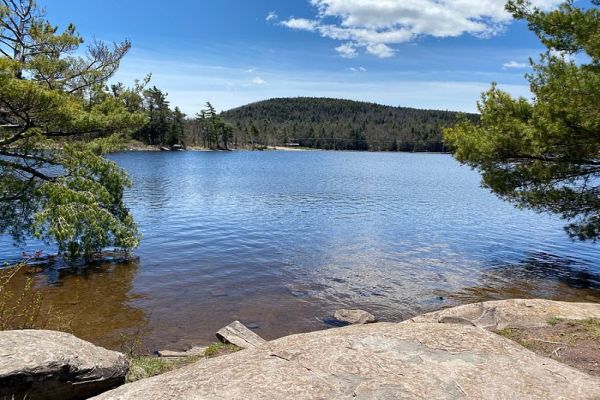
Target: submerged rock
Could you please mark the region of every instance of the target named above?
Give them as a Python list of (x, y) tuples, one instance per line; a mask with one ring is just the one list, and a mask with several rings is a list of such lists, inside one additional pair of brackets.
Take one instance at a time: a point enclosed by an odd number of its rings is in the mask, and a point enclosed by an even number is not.
[(98, 394), (124, 383), (128, 368), (128, 362), (123, 354), (95, 346), (72, 335), (60, 332), (35, 330), (0, 331), (0, 398), (19, 400), (54, 399), (68, 400), (75, 399), (84, 399)]
[(335, 312), (334, 317), (337, 321), (352, 325), (361, 324), (372, 323), (376, 322), (375, 316), (365, 311), (361, 310), (354, 310), (342, 309)]
[(197, 363), (179, 370), (124, 386), (102, 395), (96, 399), (219, 399), (341, 399), (454, 398), (492, 399), (505, 398), (550, 399), (591, 399), (600, 397), (600, 380), (550, 359), (541, 357), (513, 342), (498, 335), (476, 327), (455, 324), (421, 323), (396, 324), (388, 323), (376, 323), (290, 336), (234, 354)]
[(471, 324), (475, 326), (491, 330), (499, 330), (507, 328), (529, 328), (550, 326), (548, 322), (551, 318), (558, 318), (576, 320), (595, 318), (600, 318), (600, 304), (586, 303), (574, 303), (537, 299), (513, 299), (470, 304), (442, 310), (418, 316), (408, 320), (403, 323), (421, 323), (426, 322)]

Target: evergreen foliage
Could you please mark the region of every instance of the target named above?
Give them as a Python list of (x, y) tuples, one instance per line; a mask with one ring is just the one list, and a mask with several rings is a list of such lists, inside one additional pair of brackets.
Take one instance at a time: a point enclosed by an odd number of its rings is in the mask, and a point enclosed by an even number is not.
[(222, 119), (217, 113), (213, 105), (208, 101), (203, 109), (197, 114), (195, 120), (188, 120), (186, 125), (185, 140), (189, 145), (200, 146), (210, 149), (218, 149), (229, 150), (229, 144), (233, 137), (233, 126)]
[(512, 97), (493, 85), (489, 91), (483, 94), (479, 106), (481, 117), (480, 123), (465, 121), (446, 131), (446, 139), (456, 150), (457, 159), (481, 171), (484, 184), (501, 197), (518, 205), (542, 212), (556, 213), (570, 222), (566, 229), (571, 237), (583, 240), (597, 240), (600, 236), (600, 9), (600, 1), (596, 0), (586, 9), (575, 7), (573, 1), (567, 1), (556, 11), (542, 12), (523, 0), (516, 0), (508, 2), (507, 9), (518, 19), (526, 20), (531, 30), (535, 32), (547, 49), (538, 62), (531, 61), (533, 71), (528, 77), (534, 101)]
[(130, 42), (117, 43), (111, 48), (100, 42), (90, 43), (85, 56), (78, 56), (83, 41), (72, 24), (61, 32), (47, 21), (34, 0), (0, 0), (0, 133), (0, 233), (10, 233), (17, 241), (33, 234), (41, 239), (57, 243), (61, 251), (76, 256), (82, 254), (87, 256), (108, 246), (126, 249), (137, 247), (139, 237), (135, 223), (123, 201), (123, 191), (130, 183), (126, 173), (114, 163), (102, 157), (103, 153), (117, 148), (121, 138), (146, 122), (145, 114), (137, 111), (129, 102), (140, 97), (138, 84), (131, 90), (117, 84), (112, 92), (105, 88), (107, 80), (112, 77), (130, 46)]
[[(324, 98), (280, 98), (255, 103), (228, 111), (221, 114), (222, 118), (233, 125), (233, 140), (239, 146), (280, 146), (289, 143), (296, 143), (304, 147), (333, 150), (393, 151), (445, 151), (442, 135), (442, 128), (455, 125), (458, 113), (446, 111), (421, 110), (409, 108), (384, 106), (370, 103)], [(475, 121), (477, 116), (468, 114), (466, 118)]]
[(144, 94), (138, 99), (138, 103), (135, 108), (146, 113), (148, 118), (148, 123), (133, 134), (133, 138), (150, 145), (166, 145), (171, 146), (184, 143), (185, 114), (177, 107), (173, 110), (171, 110), (169, 101), (167, 100), (168, 94), (155, 86), (141, 92)]

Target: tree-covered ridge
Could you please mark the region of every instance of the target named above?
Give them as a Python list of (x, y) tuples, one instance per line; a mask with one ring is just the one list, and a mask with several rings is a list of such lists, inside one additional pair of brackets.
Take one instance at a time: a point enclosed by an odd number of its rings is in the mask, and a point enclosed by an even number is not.
[[(298, 97), (299, 98), (277, 98), (251, 104), (224, 112), (220, 115), (234, 126), (233, 145), (242, 146), (253, 144), (272, 145), (283, 145), (287, 143), (297, 143), (305, 147), (334, 150), (407, 151), (445, 151), (441, 132), (443, 128), (454, 125), (459, 113), (447, 111), (425, 110), (401, 107), (393, 107), (370, 103), (339, 99)], [(467, 115), (468, 120), (477, 120), (477, 115)]]

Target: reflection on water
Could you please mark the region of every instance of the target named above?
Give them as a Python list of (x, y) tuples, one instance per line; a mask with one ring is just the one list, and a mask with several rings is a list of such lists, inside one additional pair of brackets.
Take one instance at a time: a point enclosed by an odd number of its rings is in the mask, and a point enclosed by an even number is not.
[(49, 324), (48, 328), (66, 330), (81, 338), (109, 348), (121, 348), (134, 345), (133, 341), (147, 334), (148, 317), (143, 310), (136, 307), (132, 303), (140, 297), (132, 293), (132, 282), (139, 268), (139, 262), (128, 263), (107, 263), (93, 265), (86, 269), (80, 268), (60, 268), (55, 265), (43, 268), (37, 267), (21, 269), (11, 282), (8, 288), (11, 292), (19, 294), (26, 278), (30, 276), (34, 277), (35, 286), (41, 295), (43, 300), (39, 321)]
[[(97, 264), (88, 269), (66, 269), (57, 264), (35, 277), (37, 285), (47, 298), (47, 305), (58, 308), (72, 320), (73, 331), (81, 337), (118, 349), (124, 336), (142, 336), (144, 349), (180, 348), (214, 341), (214, 332), (237, 318), (267, 339), (328, 327), (324, 321), (339, 307), (365, 308), (384, 320), (395, 321), (424, 312), (465, 302), (512, 297), (543, 297), (570, 300), (599, 301), (600, 246), (589, 243), (572, 243), (563, 233), (564, 220), (515, 209), (480, 187), (480, 176), (446, 155), (324, 152), (253, 152), (175, 153), (120, 153), (111, 157), (130, 172), (134, 185), (125, 195), (144, 237), (135, 262)], [(0, 238), (0, 260), (10, 259), (19, 254), (8, 240)], [(52, 251), (36, 242), (26, 249)]]
[(555, 300), (582, 302), (600, 302), (600, 273), (590, 270), (576, 261), (558, 257), (549, 254), (541, 253), (531, 255), (521, 262), (494, 267), (484, 272), (477, 286), (465, 288), (459, 291), (450, 293), (441, 291), (439, 292), (460, 304), (479, 301), (496, 300), (511, 298), (545, 298)]

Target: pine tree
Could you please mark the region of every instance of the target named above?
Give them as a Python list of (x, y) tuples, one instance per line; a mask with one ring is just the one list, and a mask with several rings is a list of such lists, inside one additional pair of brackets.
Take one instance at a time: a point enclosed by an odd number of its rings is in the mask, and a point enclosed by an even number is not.
[[(483, 95), (479, 105), (482, 121), (478, 124), (466, 121), (446, 131), (446, 139), (455, 149), (457, 159), (481, 171), (485, 185), (499, 196), (520, 206), (558, 214), (571, 223), (565, 228), (571, 237), (583, 240), (597, 240), (600, 236), (600, 20), (599, 0), (594, 0), (592, 6), (586, 9), (575, 7), (572, 1), (565, 2), (558, 10), (544, 12), (532, 7), (530, 3), (522, 0), (508, 2), (507, 8), (516, 18), (526, 20), (530, 28), (547, 48), (539, 62), (532, 62), (533, 73), (527, 76), (535, 99), (514, 98), (494, 85)], [(582, 61), (578, 63), (573, 60), (577, 54)]]
[(115, 89), (118, 95), (105, 89), (106, 82), (115, 72), (131, 45), (126, 41), (111, 48), (100, 42), (92, 42), (85, 57), (78, 56), (78, 50), (83, 41), (72, 24), (61, 32), (46, 20), (43, 12), (33, 0), (0, 0), (0, 7), (0, 169), (0, 233), (9, 233), (19, 241), (33, 234), (41, 239), (56, 242), (61, 251), (75, 256), (83, 253), (88, 256), (108, 245), (126, 249), (136, 247), (139, 239), (135, 223), (123, 201), (123, 191), (130, 183), (126, 173), (114, 163), (102, 157), (102, 153), (117, 147), (121, 138), (143, 125), (147, 119), (143, 113), (132, 111), (135, 107), (128, 102), (140, 95), (119, 85)]
[(172, 112), (172, 116), (166, 143), (171, 146), (183, 143), (184, 137), (184, 124), (186, 115), (178, 108), (180, 107), (175, 107), (174, 111)]

